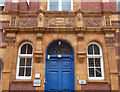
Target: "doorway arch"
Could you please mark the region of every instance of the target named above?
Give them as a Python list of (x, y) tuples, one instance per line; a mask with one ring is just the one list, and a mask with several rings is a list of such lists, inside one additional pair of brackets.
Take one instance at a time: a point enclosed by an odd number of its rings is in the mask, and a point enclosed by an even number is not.
[(46, 53), (46, 60), (45, 75), (45, 80), (46, 78), (45, 85), (45, 90), (75, 90), (75, 82), (74, 75), (75, 77), (74, 70), (74, 51), (71, 45), (68, 43), (64, 41), (60, 40), (56, 41), (55, 41), (48, 46)]

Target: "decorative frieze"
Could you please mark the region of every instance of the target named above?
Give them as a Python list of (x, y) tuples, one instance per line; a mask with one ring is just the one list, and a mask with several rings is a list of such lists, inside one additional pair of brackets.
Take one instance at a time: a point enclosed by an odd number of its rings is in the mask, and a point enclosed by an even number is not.
[(46, 27), (73, 27), (74, 25), (74, 18), (72, 17), (68, 17), (62, 18), (64, 17), (47, 17), (46, 20)]
[(19, 27), (37, 27), (38, 25), (38, 23), (37, 18), (32, 17), (30, 18), (23, 18), (25, 17), (19, 19)]
[(84, 17), (84, 22), (86, 27), (101, 27), (102, 25), (102, 17), (89, 17), (91, 18), (87, 17), (85, 19)]

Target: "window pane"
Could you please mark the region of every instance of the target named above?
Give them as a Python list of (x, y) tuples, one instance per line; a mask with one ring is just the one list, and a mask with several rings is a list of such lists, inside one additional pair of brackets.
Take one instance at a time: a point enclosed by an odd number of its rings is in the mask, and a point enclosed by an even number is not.
[(71, 0), (62, 0), (62, 11), (71, 11)]
[(26, 54), (26, 47), (27, 45), (26, 44), (22, 46), (21, 50), (21, 54)]
[(20, 58), (20, 66), (25, 66), (25, 58)]
[(91, 44), (88, 48), (88, 54), (93, 54), (93, 44)]
[(94, 73), (94, 68), (89, 68), (89, 77), (94, 77), (95, 76)]
[(24, 76), (24, 68), (19, 68), (19, 76)]
[(98, 46), (94, 44), (94, 54), (100, 54), (99, 47)]
[(100, 67), (100, 58), (95, 58), (95, 65), (96, 67)]
[(89, 67), (94, 67), (94, 59), (92, 58), (88, 58), (89, 62)]
[(96, 77), (102, 77), (101, 72), (101, 68), (96, 68)]
[(27, 66), (31, 66), (31, 65), (32, 61), (31, 63), (32, 59), (33, 58), (27, 58), (26, 65)]
[(58, 7), (59, 5), (58, 0), (50, 0), (50, 11), (58, 11), (59, 10)]
[(28, 43), (27, 54), (32, 54), (32, 46), (29, 44)]
[(26, 68), (26, 76), (31, 76), (31, 68)]

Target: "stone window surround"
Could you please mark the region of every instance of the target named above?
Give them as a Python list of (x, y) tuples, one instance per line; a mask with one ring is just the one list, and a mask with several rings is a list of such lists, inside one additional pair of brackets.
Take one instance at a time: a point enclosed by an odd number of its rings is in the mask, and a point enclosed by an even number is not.
[[(98, 43), (94, 42), (90, 42), (87, 47), (87, 59), (88, 73), (88, 80), (104, 80), (104, 68), (103, 59), (102, 48)], [(102, 77), (89, 77), (89, 69), (88, 62), (88, 58), (90, 58), (90, 57), (94, 58), (99, 57), (100, 59), (101, 69), (101, 73)], [(98, 46), (100, 51), (100, 55), (88, 55), (88, 47), (92, 44), (94, 44)]]
[[(19, 76), (19, 66), (21, 54), (20, 55), (21, 49), (21, 47), (26, 44), (30, 44), (32, 47), (33, 50), (33, 45), (29, 42), (25, 42), (23, 43), (19, 46), (18, 55), (17, 63), (17, 67), (16, 70), (17, 68), (16, 73), (16, 79), (26, 79), (30, 80), (32, 75), (32, 66), (31, 67), (31, 76), (27, 77), (26, 76), (22, 77), (24, 76)], [(32, 64), (31, 65), (33, 65), (33, 51), (32, 49), (32, 54), (28, 55), (30, 54), (26, 55), (28, 54), (22, 55), (22, 57), (32, 57)]]
[[(58, 1), (59, 5), (58, 9), (60, 9), (57, 11), (62, 11), (62, 4), (61, 6), (62, 0), (58, 0), (59, 2)], [(50, 0), (47, 0), (48, 4), (47, 2), (47, 11), (50, 11)], [(73, 11), (73, 0), (71, 0), (71, 11)]]

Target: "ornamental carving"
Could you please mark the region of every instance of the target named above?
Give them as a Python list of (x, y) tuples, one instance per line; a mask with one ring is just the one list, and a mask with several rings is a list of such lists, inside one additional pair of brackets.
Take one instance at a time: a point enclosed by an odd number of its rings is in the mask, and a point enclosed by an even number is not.
[(38, 23), (37, 18), (20, 18), (19, 25), (19, 27), (37, 27)]
[(6, 41), (7, 45), (14, 45), (16, 40), (14, 37), (10, 37), (12, 38), (7, 38)]
[(46, 26), (49, 27), (73, 27), (74, 22), (73, 24), (74, 21), (74, 18), (71, 17), (67, 18), (58, 17), (52, 18), (54, 17), (50, 18), (52, 17), (47, 17), (46, 20)]
[(94, 17), (90, 18), (84, 18), (85, 26), (88, 27), (101, 27), (102, 25), (102, 19), (103, 18), (99, 17), (92, 18)]
[(106, 46), (111, 47), (115, 46), (114, 45), (114, 41), (115, 42), (114, 38), (110, 37), (109, 37), (105, 39), (106, 41)]
[(42, 61), (42, 57), (36, 57), (35, 55), (35, 61), (38, 63)]
[(85, 57), (82, 57), (78, 56), (78, 59), (79, 63), (83, 63), (85, 61)]

